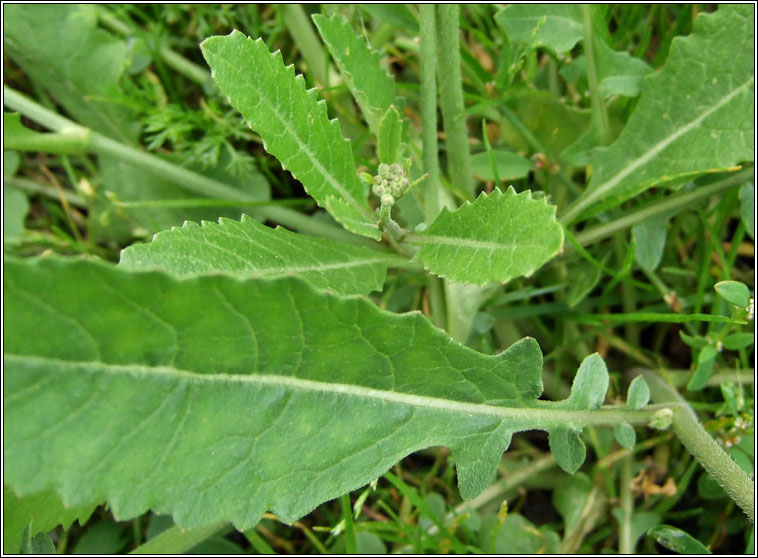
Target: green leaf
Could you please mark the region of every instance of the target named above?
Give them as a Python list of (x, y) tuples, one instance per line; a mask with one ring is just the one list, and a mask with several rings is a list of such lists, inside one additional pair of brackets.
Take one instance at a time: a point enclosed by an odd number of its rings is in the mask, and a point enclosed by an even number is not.
[(208, 538), (214, 535), (224, 527), (228, 527), (228, 523), (224, 522), (211, 523), (202, 527), (191, 530), (185, 530), (173, 525), (169, 517), (159, 520), (167, 522), (168, 526), (152, 536), (150, 533), (157, 519), (165, 516), (152, 516), (147, 535), (148, 540), (130, 553), (133, 554), (148, 554), (152, 555), (169, 554), (181, 554), (195, 548)]
[(25, 222), (30, 206), (27, 197), (25, 193), (17, 189), (9, 187), (3, 187), (3, 237), (4, 241), (21, 235), (25, 228)]
[(723, 339), (723, 348), (730, 350), (738, 350), (746, 348), (754, 344), (754, 333), (745, 332), (743, 333), (736, 333), (728, 335)]
[(738, 307), (744, 308), (749, 305), (751, 296), (748, 287), (743, 283), (736, 281), (732, 281), (728, 280), (717, 283), (714, 288), (719, 295), (728, 302)]
[(387, 164), (392, 164), (398, 161), (400, 144), (402, 135), (403, 125), (399, 112), (392, 104), (387, 110), (380, 122), (377, 139), (379, 162)]
[[(570, 267), (571, 271), (571, 279), (566, 297), (568, 305), (572, 308), (584, 299), (594, 288), (600, 280), (602, 273), (601, 267), (585, 260), (582, 260)], [(607, 260), (608, 254), (600, 261), (604, 265)]]
[[(590, 123), (590, 110), (571, 107), (556, 94), (546, 91), (536, 91), (529, 89), (522, 91), (516, 91), (509, 100), (509, 104), (523, 125), (540, 143), (545, 149), (545, 155), (551, 160), (576, 141), (580, 131), (587, 129)], [(521, 132), (505, 119), (501, 122), (503, 140), (517, 152), (530, 152), (534, 149)]]
[(572, 49), (583, 37), (583, 30), (581, 6), (576, 4), (544, 4), (540, 5), (520, 4), (511, 4), (495, 15), (495, 21), (506, 34), (510, 42), (515, 43), (530, 44), (535, 47), (544, 47), (557, 54), (566, 52)]
[(327, 196), (325, 203), (325, 207), (335, 220), (341, 224), (348, 230), (354, 233), (378, 240), (382, 239), (382, 233), (377, 224), (371, 220), (366, 218), (363, 213), (336, 196)]
[(21, 157), (19, 152), (13, 150), (5, 149), (3, 151), (3, 176), (14, 176), (17, 172), (20, 166), (21, 162)]
[[(570, 395), (567, 399), (557, 404), (562, 408), (576, 410), (592, 410), (597, 409), (601, 406), (606, 394), (609, 382), (608, 372), (605, 363), (600, 355), (594, 353), (583, 360), (573, 382)], [(575, 424), (568, 423), (560, 427), (549, 431), (549, 444), (559, 466), (567, 472), (572, 473), (576, 472), (583, 463), (586, 456), (586, 448), (580, 437), (581, 427)]]
[(570, 395), (566, 402), (572, 409), (588, 409), (593, 410), (599, 408), (603, 403), (607, 390), (609, 382), (608, 372), (605, 363), (598, 353), (594, 353), (583, 360), (573, 382)]
[(387, 110), (395, 101), (395, 91), (394, 80), (381, 65), (379, 54), (371, 50), (364, 39), (356, 34), (349, 22), (338, 16), (327, 17), (321, 14), (314, 14), (312, 18), (341, 74), (374, 134), (378, 134), (379, 125)]
[(496, 189), (488, 196), (482, 194), (472, 203), (468, 202), (452, 212), (445, 208), (424, 232), (410, 236), (410, 241), (421, 246), (413, 260), (422, 262), (427, 269), (436, 274), (457, 281), (480, 284), (490, 281), (506, 282), (515, 277), (530, 275), (559, 252), (563, 242), (563, 229), (555, 219), (555, 206), (548, 205), (545, 199), (533, 200), (530, 190), (517, 194), (511, 188), (504, 194)]
[(712, 554), (712, 552), (699, 541), (681, 529), (667, 525), (658, 525), (647, 531), (647, 534), (653, 538), (660, 544), (666, 548), (680, 554)]
[(292, 66), (285, 67), (280, 53), (271, 54), (261, 38), (255, 41), (234, 30), (230, 35), (210, 37), (201, 44), (203, 54), (212, 70), (213, 77), (219, 88), (263, 140), (265, 149), (278, 159), (306, 189), (319, 205), (326, 208), (346, 228), (358, 234), (366, 234), (367, 229), (376, 230), (370, 237), (379, 238), (372, 211), (367, 203), (368, 189), (358, 178), (353, 155), (349, 144), (342, 136), (338, 122), (328, 118), (325, 102), (317, 100), (317, 90), (306, 90), (303, 77), (295, 74)]
[(680, 329), (679, 334), (682, 341), (687, 345), (694, 348), (701, 349), (710, 344), (709, 338), (702, 336), (689, 336)]
[(616, 423), (613, 429), (614, 437), (621, 446), (628, 449), (632, 449), (636, 442), (636, 434), (633, 427), (627, 423)]
[(244, 215), (241, 222), (222, 218), (218, 223), (204, 222), (200, 225), (188, 222), (182, 227), (158, 233), (149, 244), (135, 244), (122, 251), (120, 265), (130, 269), (157, 268), (180, 275), (207, 274), (220, 272), (246, 277), (277, 277), (297, 275), (319, 288), (332, 290), (341, 294), (364, 294), (381, 289), (385, 279), (387, 266), (394, 262), (393, 257), (376, 251), (328, 239), (311, 237), (291, 232), (283, 228), (271, 229)]
[(644, 81), (642, 94), (632, 114), (618, 139), (609, 147), (596, 149), (593, 154), (593, 175), (587, 191), (566, 215), (573, 217), (595, 203), (595, 212), (617, 205), (651, 187), (682, 177), (729, 169), (746, 160), (753, 161), (754, 77), (752, 52), (743, 45), (753, 43), (754, 24), (753, 9), (747, 6), (724, 5), (714, 14), (701, 14), (695, 21), (693, 34), (685, 38), (677, 37), (672, 42), (668, 60), (661, 70)]
[(644, 77), (653, 73), (653, 69), (643, 61), (630, 55), (626, 52), (615, 51), (603, 40), (599, 37), (595, 37), (593, 44), (595, 52), (599, 84), (599, 90), (601, 95), (606, 98), (616, 94), (631, 97), (635, 97), (640, 94)]
[(586, 448), (580, 437), (578, 430), (570, 427), (559, 427), (549, 432), (549, 446), (559, 466), (565, 471), (572, 474), (576, 472), (584, 462), (586, 457)]
[[(394, 315), (359, 297), (342, 298), (315, 290), (301, 279), (243, 280), (218, 275), (182, 279), (153, 272), (129, 272), (97, 261), (52, 259), (5, 260), (4, 417), (4, 478), (12, 489), (25, 493), (54, 488), (67, 506), (106, 500), (117, 521), (146, 512), (169, 513), (184, 530), (226, 519), (243, 531), (255, 524), (267, 509), (289, 523), (321, 503), (371, 482), (412, 450), (444, 444), (453, 450), (462, 497), (471, 499), (489, 484), (514, 431), (539, 428), (550, 431), (552, 446), (567, 422), (579, 429), (593, 419), (589, 412), (569, 410), (577, 402), (541, 403), (541, 353), (535, 340), (526, 337), (497, 356), (483, 355), (454, 342), (418, 313)], [(576, 434), (558, 443), (561, 464), (580, 464), (584, 449)], [(598, 399), (593, 388), (589, 403)]]
[[(593, 42), (596, 69), (598, 76), (599, 93), (606, 99), (614, 95), (621, 95), (634, 98), (640, 94), (644, 77), (654, 72), (652, 68), (643, 61), (630, 55), (626, 52), (613, 50), (601, 37), (595, 36)], [(581, 54), (567, 65), (562, 67), (559, 73), (569, 82), (575, 82), (581, 77), (586, 80), (586, 56)], [(580, 85), (586, 88), (586, 81)]]
[(563, 519), (564, 523), (564, 531), (571, 530), (576, 526), (582, 515), (583, 510), (591, 493), (594, 485), (587, 475), (579, 473), (570, 477), (562, 479), (557, 485), (553, 493), (552, 501), (556, 509)]
[(640, 375), (634, 378), (630, 384), (628, 389), (626, 406), (629, 408), (635, 410), (641, 409), (648, 404), (650, 397), (650, 392), (649, 387), (643, 376)]
[(66, 507), (55, 492), (48, 490), (20, 497), (4, 485), (3, 490), (3, 549), (4, 553), (14, 554), (20, 551), (25, 528), (30, 538), (40, 532), (45, 533), (60, 525), (67, 529), (77, 518), (80, 524), (84, 524), (87, 520), (96, 506), (93, 503), (75, 507)]
[(740, 201), (740, 214), (748, 235), (754, 240), (755, 212), (755, 201), (754, 184), (751, 182), (747, 182), (740, 187), (739, 195)]
[[(534, 167), (532, 161), (515, 153), (502, 150), (494, 150), (490, 153), (494, 159), (498, 177), (502, 180), (515, 180), (527, 177), (529, 173)], [(472, 171), (478, 177), (483, 180), (495, 180), (490, 154), (486, 152), (474, 154), (471, 158)]]
[(116, 554), (122, 551), (128, 542), (128, 538), (121, 532), (121, 528), (116, 522), (109, 518), (102, 518), (93, 525), (89, 527), (77, 541), (72, 554), (104, 555), (105, 554)]
[(695, 391), (702, 390), (705, 386), (707, 381), (712, 374), (717, 354), (716, 348), (712, 345), (708, 345), (700, 351), (697, 362), (697, 366), (687, 386), (688, 390)]
[(47, 533), (41, 533), (31, 536), (28, 530), (25, 530), (23, 540), (20, 551), (21, 554), (41, 555), (56, 554), (55, 546), (49, 534)]
[(405, 4), (359, 4), (360, 7), (371, 15), (375, 20), (387, 23), (404, 29), (411, 32), (413, 35), (417, 35), (419, 31), (419, 27), (417, 19), (413, 12)]
[(508, 513), (502, 521), (495, 515), (488, 515), (483, 518), (479, 535), (479, 543), (485, 554), (492, 554), (496, 555), (509, 554), (523, 555), (540, 553), (549, 554), (557, 554), (559, 550), (560, 537), (556, 532), (546, 527), (537, 527), (519, 513)]
[(654, 271), (658, 266), (661, 260), (666, 243), (667, 229), (667, 223), (670, 217), (669, 215), (665, 215), (648, 219), (636, 224), (632, 228), (632, 236), (635, 242), (636, 249), (635, 254), (635, 258), (638, 264), (644, 269), (648, 271)]

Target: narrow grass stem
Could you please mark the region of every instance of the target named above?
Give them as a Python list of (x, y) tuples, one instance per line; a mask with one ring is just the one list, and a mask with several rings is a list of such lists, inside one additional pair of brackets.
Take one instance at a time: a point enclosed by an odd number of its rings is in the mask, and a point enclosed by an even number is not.
[(643, 374), (649, 386), (653, 401), (662, 404), (676, 404), (678, 408), (674, 408), (673, 429), (680, 441), (695, 458), (744, 512), (750, 521), (754, 523), (755, 500), (755, 483), (717, 443), (705, 430), (693, 410), (675, 388), (668, 384), (661, 376), (650, 370), (641, 369), (633, 372)]

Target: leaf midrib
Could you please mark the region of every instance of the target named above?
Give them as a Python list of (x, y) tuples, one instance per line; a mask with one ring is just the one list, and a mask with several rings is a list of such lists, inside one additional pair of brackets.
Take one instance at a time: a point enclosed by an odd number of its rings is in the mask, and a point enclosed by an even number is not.
[(596, 188), (590, 191), (585, 205), (589, 204), (593, 200), (603, 196), (605, 193), (613, 188), (625, 178), (640, 167), (646, 164), (656, 156), (673, 142), (693, 129), (705, 120), (709, 116), (721, 108), (754, 82), (754, 77), (750, 77), (747, 81), (733, 90), (699, 116), (693, 120), (679, 128), (652, 147), (646, 152), (628, 165), (613, 177), (601, 184)]
[(545, 249), (545, 245), (538, 243), (510, 242), (497, 242), (466, 238), (462, 237), (455, 237), (439, 235), (423, 234), (412, 234), (407, 236), (411, 242), (421, 244), (433, 244), (480, 249), (495, 250), (501, 250), (528, 247), (538, 249)]
[[(100, 373), (171, 377), (189, 382), (204, 383), (235, 383), (251, 385), (265, 385), (300, 391), (337, 394), (359, 398), (406, 405), (410, 407), (428, 409), (468, 416), (489, 416), (503, 420), (519, 420), (519, 429), (524, 429), (524, 423), (533, 424), (541, 429), (557, 426), (564, 426), (568, 423), (587, 425), (608, 424), (608, 412), (623, 413), (628, 422), (643, 423), (647, 420), (645, 411), (616, 411), (609, 409), (587, 411), (550, 408), (553, 403), (548, 401), (514, 402), (525, 406), (519, 407), (506, 407), (490, 405), (483, 403), (469, 403), (348, 384), (322, 382), (272, 374), (201, 374), (169, 366), (147, 366), (140, 364), (113, 364), (96, 361), (73, 361), (33, 355), (21, 355), (4, 353), (4, 362), (8, 364), (27, 364), (57, 367), (58, 371)], [(12, 403), (15, 394), (5, 394), (4, 405)]]

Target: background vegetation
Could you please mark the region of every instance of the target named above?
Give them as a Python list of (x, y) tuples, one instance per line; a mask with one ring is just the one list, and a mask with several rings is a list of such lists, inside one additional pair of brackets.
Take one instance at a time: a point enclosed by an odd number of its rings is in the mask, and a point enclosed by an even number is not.
[[(402, 113), (410, 120), (409, 143), (420, 145), (419, 47), (416, 9), (403, 6), (196, 5), (46, 6), (35, 13), (33, 47), (25, 43), (22, 14), (17, 27), (6, 27), (3, 83), (103, 134), (240, 189), (263, 203), (242, 209), (234, 201), (198, 197), (145, 170), (106, 156), (4, 150), (4, 252), (15, 255), (86, 254), (117, 262), (122, 248), (182, 222), (251, 213), (266, 222), (317, 235), (332, 230), (331, 221), (262, 145), (214, 86), (198, 46), (204, 38), (236, 29), (265, 41), (320, 91), (353, 147), (360, 171), (376, 167), (373, 140), (308, 16), (312, 13), (343, 14), (384, 58), (406, 103)], [(464, 552), (618, 552), (621, 528), (631, 529), (632, 549), (648, 554), (662, 551), (647, 529), (665, 523), (687, 532), (715, 553), (753, 553), (753, 526), (669, 431), (640, 430), (632, 451), (619, 447), (609, 430), (588, 428), (585, 440), (591, 452), (581, 471), (572, 477), (558, 469), (542, 432), (519, 433), (501, 463), (498, 482), (474, 501), (462, 501), (456, 488), (454, 465), (446, 448), (432, 448), (410, 456), (371, 486), (324, 505), (291, 526), (268, 514), (257, 527), (242, 534), (223, 524), (187, 533), (172, 527), (171, 518), (150, 513), (128, 522), (115, 522), (107, 507), (72, 511), (70, 526), (47, 525), (50, 537), (25, 541), (62, 553), (117, 553), (131, 550), (210, 553)], [(658, 221), (570, 251), (531, 277), (514, 280), (488, 298), (475, 318), (468, 346), (492, 355), (527, 334), (537, 338), (545, 355), (545, 392), (552, 399), (565, 398), (578, 363), (593, 351), (602, 354), (612, 375), (608, 401), (623, 400), (631, 368), (664, 369), (684, 390), (694, 370), (708, 369), (703, 387), (685, 393), (710, 432), (745, 470), (754, 471), (752, 339), (728, 337), (751, 330), (714, 322), (665, 323), (655, 317), (664, 312), (734, 316), (734, 307), (712, 289), (718, 281), (735, 280), (754, 286), (754, 269), (752, 189), (736, 185), (672, 210)], [(581, 44), (560, 57), (543, 48), (522, 49), (508, 42), (490, 4), (461, 7), (461, 53), (469, 142), (477, 190), (491, 191), (495, 186), (543, 191), (559, 209), (568, 206), (586, 184), (592, 168), (566, 162), (564, 151), (594, 125)], [(698, 13), (715, 10), (711, 5), (617, 5), (602, 9), (609, 47), (642, 60), (655, 71), (666, 61), (672, 39), (689, 34)], [(422, 274), (391, 272), (382, 292), (371, 298), (389, 311), (431, 310)], [(607, 104), (608, 132), (615, 137), (637, 103), (637, 96), (614, 95)], [(608, 224), (665, 195), (653, 189), (600, 217)], [(399, 218), (413, 223), (420, 208), (410, 202), (399, 205)], [(56, 72), (65, 73), (78, 90), (56, 86)], [(720, 174), (696, 179), (701, 189), (727, 176)], [(33, 120), (22, 118), (25, 127), (45, 131)], [(16, 497), (5, 489), (6, 507)], [(81, 52), (97, 53), (84, 63)], [(682, 179), (682, 192), (695, 186)], [(624, 521), (622, 509), (635, 511)]]

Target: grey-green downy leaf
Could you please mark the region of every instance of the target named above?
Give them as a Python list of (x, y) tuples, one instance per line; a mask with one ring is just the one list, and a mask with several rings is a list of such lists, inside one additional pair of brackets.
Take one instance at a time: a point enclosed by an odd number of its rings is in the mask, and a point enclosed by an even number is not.
[(200, 225), (188, 222), (182, 227), (158, 233), (149, 244), (135, 244), (121, 251), (120, 265), (130, 269), (159, 269), (180, 275), (223, 273), (252, 278), (269, 278), (297, 275), (318, 288), (328, 289), (340, 294), (364, 294), (381, 289), (385, 279), (387, 267), (399, 261), (399, 257), (329, 239), (309, 237), (280, 228), (272, 229), (243, 214), (241, 221), (222, 218), (218, 223), (204, 222)]
[[(254, 131), (261, 136), (266, 150), (280, 161), (305, 188), (321, 207), (330, 209), (329, 199), (334, 198), (342, 210), (331, 213), (345, 228), (353, 232), (379, 239), (381, 235), (367, 201), (368, 189), (358, 178), (351, 147), (342, 135), (337, 120), (329, 120), (325, 103), (316, 99), (318, 94), (315, 89), (307, 90), (302, 75), (296, 75), (292, 66), (285, 66), (279, 52), (271, 53), (262, 40), (253, 40), (236, 30), (227, 35), (210, 37), (200, 45), (217, 85)], [(350, 219), (343, 218), (349, 210)]]
[[(516, 431), (537, 428), (559, 432), (568, 421), (576, 430), (588, 424), (647, 421), (650, 413), (622, 411), (571, 411), (568, 404), (540, 402), (542, 355), (534, 339), (523, 339), (498, 356), (486, 356), (457, 344), (418, 313), (396, 315), (381, 310), (364, 298), (344, 298), (318, 291), (299, 279), (243, 280), (222, 276), (178, 278), (153, 272), (132, 272), (94, 261), (47, 259), (5, 262), (4, 445), (6, 482), (20, 495), (54, 488), (67, 506), (106, 500), (117, 519), (133, 518), (148, 509), (169, 514), (185, 530), (225, 519), (243, 530), (255, 524), (267, 509), (285, 521), (295, 520), (323, 502), (372, 481), (406, 455), (423, 447), (446, 445), (454, 451), (461, 495), (471, 499), (491, 482), (503, 451)], [(600, 397), (594, 388), (587, 401)]]
[(372, 132), (377, 135), (380, 122), (386, 111), (395, 101), (395, 85), (393, 79), (381, 65), (380, 56), (369, 48), (365, 39), (357, 35), (350, 24), (338, 16), (327, 17), (321, 14), (315, 14), (312, 18), (322, 37), (345, 82), (361, 110)]
[(454, 281), (481, 285), (491, 281), (506, 282), (515, 277), (530, 275), (560, 251), (563, 241), (563, 230), (555, 218), (555, 206), (548, 205), (545, 199), (533, 200), (530, 190), (518, 194), (510, 187), (505, 194), (496, 188), (489, 196), (482, 194), (472, 203), (467, 202), (453, 212), (445, 208), (424, 232), (410, 236), (410, 241), (421, 246), (413, 260), (422, 262), (429, 271)]
[(593, 213), (617, 205), (651, 187), (683, 177), (730, 169), (741, 162), (754, 160), (754, 72), (752, 51), (743, 47), (754, 42), (754, 17), (752, 8), (744, 5), (722, 5), (715, 14), (701, 14), (695, 21), (693, 34), (673, 39), (667, 62), (660, 71), (644, 79), (642, 93), (635, 109), (617, 140), (607, 148), (597, 148), (592, 155), (593, 176), (587, 191), (567, 212), (563, 219), (570, 221), (594, 204)]

